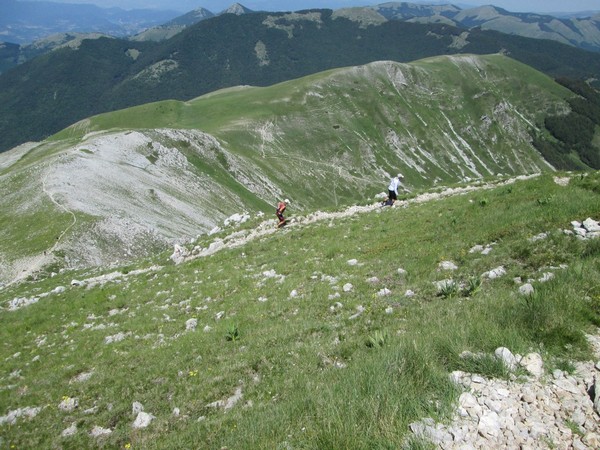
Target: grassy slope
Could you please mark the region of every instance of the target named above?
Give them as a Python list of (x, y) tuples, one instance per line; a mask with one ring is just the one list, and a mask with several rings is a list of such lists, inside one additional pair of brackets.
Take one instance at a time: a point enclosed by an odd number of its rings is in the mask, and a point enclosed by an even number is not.
[[(598, 172), (587, 177), (575, 176), (567, 187), (560, 187), (548, 176), (451, 198), (287, 229), (238, 248), (176, 266), (168, 263), (166, 254), (156, 259), (164, 268), (100, 287), (69, 287), (70, 281), (99, 273), (67, 273), (38, 283), (24, 284), (0, 291), (1, 302), (66, 286), (66, 292), (42, 298), (37, 304), (12, 312), (0, 310), (0, 416), (20, 407), (44, 407), (37, 417), (0, 427), (3, 446), (19, 448), (84, 447), (131, 448), (281, 448), (399, 448), (410, 422), (420, 417), (445, 417), (458, 393), (448, 380), (448, 372), (459, 368), (492, 376), (507, 376), (492, 358), (474, 368), (457, 356), (464, 350), (490, 352), (502, 345), (517, 353), (542, 352), (548, 369), (569, 367), (568, 360), (590, 356), (582, 332), (600, 323), (600, 248), (599, 241), (582, 242), (559, 231), (600, 211)], [(502, 264), (508, 274), (497, 280), (485, 280), (474, 295), (439, 296), (432, 282), (450, 278), (464, 282)], [(534, 282), (537, 294), (527, 300), (519, 296), (512, 277), (536, 279), (549, 270), (556, 276), (545, 284)], [(138, 401), (156, 418), (146, 430), (133, 431), (132, 402)], [(239, 386), (244, 397), (228, 412), (206, 405), (231, 397)], [(115, 430), (110, 436), (96, 440), (87, 435), (95, 425)], [(79, 407), (68, 414), (57, 406), (66, 397), (79, 399)], [(468, 252), (474, 244), (496, 244), (488, 256)], [(452, 259), (460, 267), (453, 274), (438, 270), (439, 262)], [(60, 432), (75, 422), (79, 430), (75, 436), (61, 439)], [(129, 332), (121, 343), (105, 344), (105, 337)], [(198, 330), (185, 333), (185, 322), (197, 317)], [(88, 382), (71, 382), (75, 375), (94, 371)], [(384, 346), (371, 348), (365, 344), (380, 333)], [(139, 261), (123, 270), (148, 267), (153, 261)], [(528, 238), (549, 231), (548, 239), (532, 242)], [(235, 326), (240, 335), (235, 340), (226, 340)], [(380, 298), (376, 293), (386, 287), (392, 295)], [(360, 305), (366, 309), (358, 318), (350, 319)], [(271, 270), (284, 277), (268, 278), (264, 273)], [(348, 282), (354, 286), (349, 293), (341, 288)], [(380, 280), (375, 285), (366, 280), (375, 275)], [(215, 238), (207, 238), (198, 244), (206, 246)], [(174, 417), (172, 408), (180, 408), (181, 416)], [(396, 269), (404, 268), (408, 273), (401, 277)], [(405, 298), (407, 288), (417, 295)], [(566, 269), (550, 269), (566, 263)], [(346, 263), (357, 258), (357, 266)]]
[[(332, 183), (336, 190), (334, 203), (347, 204), (381, 189), (382, 178), (401, 169), (413, 187), (430, 186), (433, 180), (445, 182), (500, 173), (527, 173), (542, 169), (544, 165), (529, 143), (529, 136), (542, 126), (544, 114), (563, 108), (567, 91), (542, 74), (501, 55), (491, 55), (484, 57), (436, 57), (406, 65), (391, 63), (334, 70), (268, 87), (225, 90), (185, 103), (172, 101), (155, 103), (93, 118), (83, 126), (75, 126), (59, 134), (55, 138), (114, 128), (140, 128), (171, 127), (196, 128), (215, 135), (231, 153), (260, 168), (279, 186), (284, 186), (288, 195), (308, 207), (326, 207), (332, 203)], [(460, 151), (473, 161), (473, 169), (467, 169)], [(485, 115), (492, 121), (487, 129), (481, 124)], [(416, 161), (416, 168), (409, 165), (406, 155)], [(390, 144), (390, 136), (398, 139), (395, 145)]]
[[(59, 155), (64, 146), (55, 146), (42, 144), (34, 148), (9, 167), (0, 171), (0, 198), (2, 198), (2, 207), (0, 213), (0, 246), (4, 260), (4, 264), (23, 258), (28, 258), (42, 253), (50, 248), (64, 231), (70, 227), (73, 222), (73, 216), (55, 205), (47, 195), (39, 195), (43, 192), (47, 165), (55, 156)], [(91, 219), (83, 214), (78, 214), (79, 224), (72, 231), (85, 228)]]
[[(543, 74), (502, 55), (474, 56), (433, 57), (409, 64), (381, 63), (329, 71), (264, 88), (247, 87), (223, 90), (186, 102), (164, 101), (96, 116), (73, 125), (31, 151), (9, 169), (0, 174), (3, 193), (0, 223), (5, 225), (0, 234), (6, 259), (35, 255), (51, 247), (57, 235), (68, 226), (72, 217), (50, 203), (41, 192), (41, 183), (30, 183), (30, 171), (80, 144), (88, 132), (142, 129), (158, 142), (183, 153), (199, 177), (210, 177), (223, 201), (213, 198), (205, 213), (220, 218), (239, 212), (241, 202), (248, 211), (272, 213), (276, 192), (293, 200), (296, 210), (331, 209), (369, 199), (385, 189), (389, 174), (404, 173), (408, 187), (413, 190), (426, 189), (433, 184), (454, 182), (470, 178), (489, 178), (496, 174), (523, 174), (547, 169), (539, 154), (531, 147), (529, 135), (540, 132), (545, 115), (564, 109), (568, 91)], [(158, 128), (197, 129), (217, 137), (222, 147), (197, 150), (196, 143), (183, 140), (164, 142), (152, 130)], [(43, 208), (33, 208), (25, 215), (18, 206), (23, 200), (11, 198), (26, 193), (32, 199), (36, 188)], [(129, 196), (115, 192), (115, 197), (127, 203)], [(80, 216), (81, 226), (93, 219)], [(82, 228), (74, 227), (70, 233), (79, 233)], [(39, 236), (38, 242), (25, 236)], [(203, 208), (200, 197), (196, 208)], [(20, 177), (21, 185), (12, 180)]]

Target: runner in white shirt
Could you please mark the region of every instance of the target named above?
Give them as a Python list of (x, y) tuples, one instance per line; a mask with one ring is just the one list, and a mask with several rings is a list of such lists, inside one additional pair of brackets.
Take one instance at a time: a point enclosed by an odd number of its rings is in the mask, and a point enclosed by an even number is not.
[(400, 172), (398, 175), (390, 180), (390, 183), (388, 189), (388, 198), (396, 202), (398, 193), (398, 189), (401, 185), (401, 180), (403, 176)]

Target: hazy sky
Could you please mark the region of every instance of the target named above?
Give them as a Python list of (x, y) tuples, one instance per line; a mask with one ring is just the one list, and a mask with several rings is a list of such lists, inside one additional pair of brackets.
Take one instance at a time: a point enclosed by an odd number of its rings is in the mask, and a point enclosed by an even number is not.
[[(103, 7), (111, 7), (116, 6), (124, 9), (145, 8), (152, 8), (167, 9), (185, 12), (201, 7), (205, 8), (214, 13), (218, 13), (234, 3), (239, 3), (252, 10), (258, 10), (277, 11), (288, 10), (292, 11), (310, 8), (329, 8), (334, 9), (351, 6), (365, 6), (386, 3), (386, 0), (374, 1), (360, 0), (213, 0), (49, 0), (58, 2), (71, 3), (91, 3)], [(463, 8), (488, 4), (492, 4), (513, 12), (559, 12), (600, 11), (600, 0), (482, 0), (434, 1), (426, 2), (417, 0), (412, 3), (441, 3), (454, 4)]]

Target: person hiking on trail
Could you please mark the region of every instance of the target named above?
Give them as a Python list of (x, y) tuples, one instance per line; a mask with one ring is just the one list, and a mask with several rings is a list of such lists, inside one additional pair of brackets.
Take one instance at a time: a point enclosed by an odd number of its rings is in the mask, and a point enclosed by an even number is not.
[(277, 207), (276, 214), (279, 220), (278, 227), (282, 226), (286, 223), (286, 219), (284, 218), (283, 214), (286, 208), (290, 201), (287, 199), (283, 200), (285, 201), (279, 201)]
[(388, 187), (388, 198), (396, 202), (398, 193), (398, 189), (401, 185), (401, 180), (403, 176), (400, 172), (396, 177), (392, 178)]

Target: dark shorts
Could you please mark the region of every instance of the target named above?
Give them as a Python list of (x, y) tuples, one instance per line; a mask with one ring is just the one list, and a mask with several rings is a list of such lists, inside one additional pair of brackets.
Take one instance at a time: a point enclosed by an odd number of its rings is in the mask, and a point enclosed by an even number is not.
[(397, 200), (397, 196), (395, 192), (390, 190), (388, 190), (388, 198), (395, 200)]

